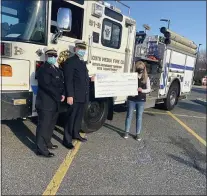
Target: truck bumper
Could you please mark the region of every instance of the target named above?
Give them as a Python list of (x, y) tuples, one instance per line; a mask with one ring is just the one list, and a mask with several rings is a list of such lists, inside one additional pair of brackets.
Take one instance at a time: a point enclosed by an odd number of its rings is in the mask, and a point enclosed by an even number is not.
[(29, 116), (32, 115), (32, 105), (33, 93), (28, 91), (3, 91), (1, 94), (1, 109), (2, 111), (1, 120), (10, 120), (20, 118), (24, 118)]

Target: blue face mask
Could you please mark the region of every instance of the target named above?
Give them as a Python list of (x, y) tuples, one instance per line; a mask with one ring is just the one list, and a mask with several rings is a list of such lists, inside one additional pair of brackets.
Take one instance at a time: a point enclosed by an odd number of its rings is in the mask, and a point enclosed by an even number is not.
[(47, 62), (52, 65), (55, 65), (56, 61), (56, 57), (48, 57)]
[(84, 50), (79, 50), (75, 53), (77, 53), (77, 55), (83, 58), (85, 55), (86, 51)]

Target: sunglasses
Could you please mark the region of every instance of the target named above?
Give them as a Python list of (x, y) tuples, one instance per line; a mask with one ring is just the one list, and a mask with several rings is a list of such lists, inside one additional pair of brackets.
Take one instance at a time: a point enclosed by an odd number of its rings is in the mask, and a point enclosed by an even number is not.
[(53, 57), (57, 58), (57, 55), (55, 54), (48, 54), (48, 57)]
[(79, 49), (86, 50), (86, 47), (78, 46), (77, 48)]

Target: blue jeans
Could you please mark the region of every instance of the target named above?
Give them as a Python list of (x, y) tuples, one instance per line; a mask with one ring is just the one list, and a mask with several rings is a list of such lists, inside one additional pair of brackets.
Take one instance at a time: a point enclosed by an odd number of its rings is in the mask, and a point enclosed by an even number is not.
[(145, 102), (138, 102), (132, 101), (128, 101), (127, 116), (126, 115), (125, 127), (125, 131), (129, 133), (132, 119), (133, 117), (133, 113), (136, 108), (136, 134), (140, 134), (142, 126), (142, 115), (144, 110), (144, 106)]

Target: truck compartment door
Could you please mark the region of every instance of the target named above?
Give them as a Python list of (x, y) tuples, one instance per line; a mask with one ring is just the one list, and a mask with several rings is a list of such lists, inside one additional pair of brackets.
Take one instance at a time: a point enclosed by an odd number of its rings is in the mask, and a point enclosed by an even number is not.
[(185, 69), (183, 83), (183, 87), (182, 89), (183, 93), (186, 93), (191, 91), (192, 82), (193, 78), (193, 74), (194, 70), (195, 62), (196, 59), (194, 57), (188, 56), (187, 55), (186, 60)]

